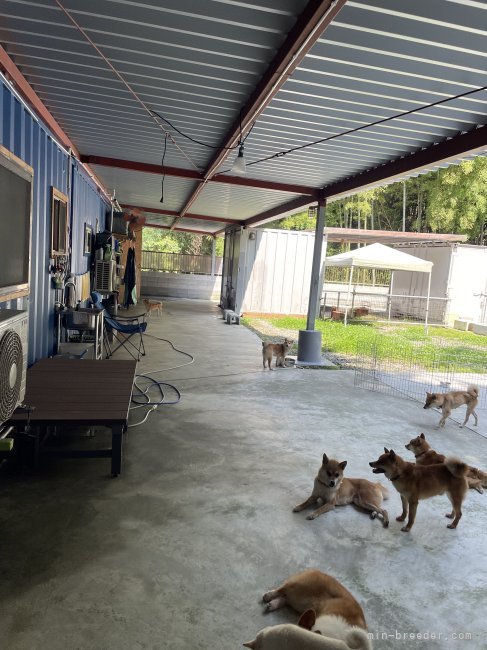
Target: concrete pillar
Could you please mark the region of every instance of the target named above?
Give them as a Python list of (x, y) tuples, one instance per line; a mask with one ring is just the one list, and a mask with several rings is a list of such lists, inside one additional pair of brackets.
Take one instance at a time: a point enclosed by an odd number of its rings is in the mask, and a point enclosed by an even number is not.
[(315, 322), (317, 315), (319, 301), (322, 285), (320, 286), (322, 276), (321, 269), (324, 230), (325, 222), (325, 211), (326, 201), (320, 201), (318, 208), (315, 235), (311, 275), (307, 321), (307, 329), (299, 331), (298, 348), (298, 358), (297, 362), (306, 365), (321, 365), (321, 332), (315, 330)]

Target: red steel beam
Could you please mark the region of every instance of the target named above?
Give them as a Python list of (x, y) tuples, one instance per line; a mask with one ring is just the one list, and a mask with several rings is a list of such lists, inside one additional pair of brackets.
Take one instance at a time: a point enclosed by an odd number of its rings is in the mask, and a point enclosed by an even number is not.
[(195, 189), (188, 199), (180, 215), (184, 216), (201, 192), (205, 184), (215, 173), (227, 155), (227, 148), (234, 146), (242, 134), (248, 131), (251, 125), (264, 110), (276, 94), (345, 4), (346, 0), (310, 0), (293, 27), (271, 63), (223, 140), (220, 145), (221, 149), (215, 154), (204, 173), (204, 182)]
[[(349, 178), (324, 187), (322, 193), (324, 198), (334, 198), (341, 195), (346, 195), (395, 178), (400, 178), (434, 165), (453, 161), (464, 155), (482, 153), (487, 147), (487, 126), (482, 126), (468, 132), (453, 137), (442, 142), (420, 150), (372, 169), (367, 170)], [(280, 205), (244, 221), (242, 225), (247, 226), (261, 224), (310, 204), (310, 198), (303, 196)]]
[[(248, 187), (315, 196), (318, 194), (318, 188), (294, 184), (290, 184), (264, 180), (230, 176), (226, 175), (219, 175), (211, 179), (212, 182), (228, 184)], [(108, 167), (112, 167), (145, 173), (162, 175), (162, 166), (158, 164), (149, 163), (92, 155), (81, 155), (80, 160), (85, 163), (94, 164)], [(165, 175), (188, 179), (203, 182), (204, 178), (202, 174), (194, 170), (173, 167), (164, 165), (164, 171)]]
[[(126, 204), (121, 204), (122, 208), (130, 210), (139, 210), (145, 212), (170, 216), (179, 217), (180, 213), (176, 211), (157, 208), (138, 206)], [(214, 222), (233, 224), (238, 224), (242, 222), (238, 220), (197, 214), (191, 213), (187, 213), (184, 218)]]
[(424, 149), (415, 152), (372, 169), (365, 171), (350, 178), (326, 186), (323, 191), (326, 198), (334, 197), (374, 185), (386, 180), (392, 180), (419, 171), (436, 164), (453, 161), (464, 155), (482, 153), (487, 147), (487, 126), (482, 126), (465, 133), (461, 134)]
[[(77, 148), (39, 97), (2, 46), (0, 44), (0, 69), (12, 83), (16, 90), (65, 148), (72, 151), (79, 159), (81, 157)], [(101, 182), (90, 168), (86, 165), (86, 169), (93, 178), (101, 191), (109, 198), (108, 193)]]

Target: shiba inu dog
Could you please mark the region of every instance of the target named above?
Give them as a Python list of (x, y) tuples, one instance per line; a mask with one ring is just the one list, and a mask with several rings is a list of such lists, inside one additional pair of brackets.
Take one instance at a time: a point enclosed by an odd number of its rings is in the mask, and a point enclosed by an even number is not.
[(161, 316), (162, 316), (162, 312), (163, 304), (161, 301), (153, 301), (148, 299), (144, 299), (143, 301), (149, 316), (153, 313), (157, 314)]
[[(423, 432), (404, 446), (415, 454), (416, 464), (425, 465), (444, 463), (446, 458), (445, 456), (434, 451), (426, 440)], [(469, 465), (466, 476), (469, 488), (477, 490), (479, 493), (483, 493), (483, 488), (487, 488), (487, 473)]]
[(465, 391), (452, 391), (444, 393), (432, 393), (426, 392), (426, 401), (423, 409), (436, 408), (442, 409), (442, 416), (439, 422), (439, 427), (444, 427), (445, 421), (450, 415), (452, 410), (465, 404), (467, 408), (464, 422), (460, 426), (461, 429), (467, 423), (471, 413), (475, 420), (474, 426), (477, 426), (478, 420), (477, 415), (474, 410), (478, 403), (478, 398), (479, 392), (478, 387), (472, 385)]
[(263, 599), (269, 612), (288, 606), (301, 614), (298, 625), (280, 625), (266, 628), (257, 635), (256, 639), (243, 645), (254, 650), (343, 650), (350, 648), (365, 650), (372, 650), (372, 644), (368, 637), (365, 618), (362, 608), (351, 593), (336, 579), (318, 570), (311, 569), (296, 574), (287, 579), (281, 586), (264, 594)]
[(263, 367), (266, 368), (266, 363), (268, 363), (269, 370), (272, 370), (271, 365), (272, 358), (275, 354), (276, 358), (275, 367), (285, 367), (285, 358), (293, 344), (293, 340), (289, 340), (285, 338), (284, 342), (278, 344), (266, 342), (262, 342)]
[(384, 448), (384, 453), (375, 461), (369, 463), (375, 473), (384, 473), (400, 494), (403, 508), (402, 514), (397, 517), (397, 521), (404, 521), (409, 512), (407, 524), (400, 529), (406, 533), (411, 529), (414, 523), (419, 500), (439, 495), (446, 492), (452, 504), (452, 512), (445, 516), (454, 520), (446, 527), (456, 528), (462, 515), (461, 506), (468, 488), (466, 477), (468, 467), (465, 463), (454, 457), (447, 457), (444, 463), (424, 466), (405, 461), (391, 449)]
[(387, 510), (382, 509), (382, 500), (388, 498), (388, 490), (378, 482), (375, 483), (365, 479), (350, 478), (344, 478), (343, 473), (348, 461), (341, 462), (328, 458), (326, 454), (323, 454), (322, 464), (315, 479), (312, 493), (306, 500), (293, 508), (293, 512), (299, 512), (312, 505), (323, 504), (307, 516), (307, 520), (312, 520), (323, 514), (332, 510), (337, 506), (353, 504), (361, 508), (371, 512), (371, 518), (381, 515), (383, 526), (387, 527), (389, 523)]

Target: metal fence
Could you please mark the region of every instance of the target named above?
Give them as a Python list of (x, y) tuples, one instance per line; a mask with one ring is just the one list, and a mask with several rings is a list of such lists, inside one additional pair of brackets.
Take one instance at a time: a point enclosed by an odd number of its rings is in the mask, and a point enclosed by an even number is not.
[[(388, 287), (391, 281), (391, 271), (382, 269), (358, 268), (353, 268), (353, 275), (355, 284), (367, 286), (384, 286)], [(346, 267), (325, 266), (324, 283), (340, 283), (348, 286), (350, 277), (351, 269)]]
[[(321, 302), (320, 314), (323, 319), (331, 316), (332, 311), (343, 312), (348, 308), (350, 319), (359, 314), (362, 319), (388, 319), (400, 322), (424, 322), (425, 318), (427, 300), (427, 296), (416, 296), (397, 294), (389, 294), (385, 287), (375, 291), (366, 291), (353, 287), (349, 294), (347, 287), (342, 290), (328, 289), (325, 285)], [(430, 297), (428, 322), (432, 324), (438, 324), (442, 325), (446, 323), (448, 308), (448, 299), (444, 298)]]
[[(401, 396), (424, 403), (426, 392), (446, 392), (452, 390), (465, 390), (471, 385), (476, 385), (479, 389), (479, 401), (476, 411), (479, 417), (478, 433), (487, 437), (487, 346), (483, 347), (447, 341), (433, 337), (412, 342), (397, 336), (393, 339), (379, 335), (368, 344), (361, 343), (354, 360), (349, 360), (349, 365), (355, 366), (354, 386), (382, 393)], [(452, 411), (451, 418), (462, 423), (465, 415), (465, 407)], [(473, 424), (471, 416), (468, 426)]]
[[(198, 255), (174, 253), (142, 250), (142, 255), (141, 266), (142, 270), (159, 271), (171, 273), (211, 275), (212, 271), (212, 257), (209, 255)], [(223, 257), (215, 257), (215, 275), (222, 275)]]

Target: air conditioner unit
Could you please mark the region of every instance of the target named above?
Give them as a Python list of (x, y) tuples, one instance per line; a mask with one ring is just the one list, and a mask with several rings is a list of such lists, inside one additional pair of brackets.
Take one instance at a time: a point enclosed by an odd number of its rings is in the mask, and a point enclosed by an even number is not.
[(101, 293), (109, 293), (114, 291), (116, 262), (113, 260), (95, 260), (95, 266), (94, 289)]
[(28, 313), (24, 311), (6, 309), (0, 311), (0, 424), (9, 419), (13, 412), (23, 401), (25, 396), (28, 342)]

